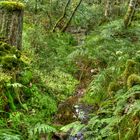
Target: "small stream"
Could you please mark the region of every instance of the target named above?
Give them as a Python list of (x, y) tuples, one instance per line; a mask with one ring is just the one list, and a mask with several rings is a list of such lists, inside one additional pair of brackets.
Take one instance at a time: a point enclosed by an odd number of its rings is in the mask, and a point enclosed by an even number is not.
[[(78, 104), (74, 106), (75, 108), (76, 116), (73, 117), (77, 117), (77, 118), (81, 123), (82, 124), (87, 124), (88, 120), (89, 120), (90, 116), (89, 117), (90, 114), (93, 110), (93, 106), (91, 106), (80, 103), (81, 104)], [(66, 140), (84, 140), (84, 135), (82, 134), (84, 134), (83, 130), (80, 130), (78, 133), (73, 136), (70, 135), (72, 134), (69, 134)]]
[[(59, 124), (59, 123), (64, 126), (73, 122), (78, 121), (82, 124), (87, 124), (89, 119), (90, 119), (90, 115), (93, 111), (93, 106), (90, 106), (83, 103), (81, 103), (80, 99), (82, 98), (85, 93), (86, 86), (83, 86), (81, 82), (79, 85), (80, 88), (77, 89), (76, 94), (65, 101), (66, 102), (60, 103), (60, 104), (58, 108), (58, 114), (57, 118), (59, 118), (59, 119), (55, 121)], [(68, 130), (64, 136), (65, 137), (60, 138), (60, 140), (84, 140), (84, 130), (81, 130), (74, 135), (71, 134), (73, 128), (69, 130)], [(73, 34), (77, 40), (79, 45), (80, 45), (84, 44), (85, 36), (85, 32), (87, 32), (83, 29), (79, 29), (81, 30), (73, 29), (75, 30), (70, 29), (71, 34)], [(91, 76), (91, 74), (89, 78), (90, 80)], [(70, 120), (70, 122), (68, 121), (65, 120)], [(53, 140), (57, 140), (59, 139), (55, 139)], [(87, 82), (87, 79), (86, 80)]]

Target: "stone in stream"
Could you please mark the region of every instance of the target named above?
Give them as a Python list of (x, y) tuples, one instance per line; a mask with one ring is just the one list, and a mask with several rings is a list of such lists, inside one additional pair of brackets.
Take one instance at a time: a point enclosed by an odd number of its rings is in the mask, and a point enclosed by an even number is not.
[(88, 119), (89, 119), (89, 115), (93, 110), (93, 106), (90, 106), (82, 104), (79, 104), (74, 106), (75, 107), (76, 117), (83, 123), (87, 123)]
[(23, 12), (24, 6), (23, 4), (19, 2), (7, 1), (1, 1), (0, 4), (0, 41), (2, 41), (6, 42), (11, 45), (14, 46), (15, 46), (19, 49), (21, 49), (22, 45), (22, 34), (23, 18)]
[(83, 136), (82, 132), (78, 132), (75, 136), (71, 136), (66, 140), (84, 140), (84, 136)]

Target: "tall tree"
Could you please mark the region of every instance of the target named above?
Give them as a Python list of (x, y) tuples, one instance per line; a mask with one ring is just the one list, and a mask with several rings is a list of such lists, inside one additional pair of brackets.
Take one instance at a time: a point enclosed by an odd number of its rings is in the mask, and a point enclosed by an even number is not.
[(71, 22), (71, 21), (75, 14), (81, 4), (83, 0), (80, 0), (76, 7), (75, 8), (69, 19), (66, 23), (62, 29), (62, 32), (65, 32)]
[(65, 18), (66, 14), (67, 7), (68, 7), (71, 1), (72, 0), (68, 0), (64, 8), (62, 16), (60, 17), (54, 26), (52, 30), (52, 32), (54, 32), (60, 22)]
[(133, 19), (136, 9), (137, 3), (138, 5), (138, 0), (130, 0), (128, 7), (128, 9), (126, 14), (124, 18), (124, 25), (126, 29), (131, 23)]

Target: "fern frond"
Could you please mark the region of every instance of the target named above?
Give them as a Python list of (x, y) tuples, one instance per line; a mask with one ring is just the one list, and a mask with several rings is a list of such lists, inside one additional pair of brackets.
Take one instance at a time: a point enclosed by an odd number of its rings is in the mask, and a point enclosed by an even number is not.
[(29, 137), (32, 138), (34, 136), (39, 136), (41, 134), (47, 134), (52, 133), (57, 131), (55, 128), (49, 125), (40, 123), (37, 123), (34, 127), (29, 130)]

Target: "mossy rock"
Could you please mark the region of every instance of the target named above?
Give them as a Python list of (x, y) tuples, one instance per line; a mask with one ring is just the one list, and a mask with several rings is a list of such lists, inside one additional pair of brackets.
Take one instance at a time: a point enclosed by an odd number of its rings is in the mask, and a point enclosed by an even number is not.
[(15, 54), (17, 58), (20, 58), (21, 54), (19, 50), (17, 50), (15, 46), (12, 46), (4, 42), (0, 41), (0, 53), (1, 55), (0, 56), (3, 56), (9, 54)]
[(25, 6), (24, 5), (23, 3), (11, 1), (1, 1), (0, 4), (0, 9), (11, 11), (19, 10), (23, 10)]
[(136, 73), (137, 73), (137, 66), (136, 68), (137, 62), (131, 59), (129, 59), (126, 63), (126, 67), (124, 71), (123, 76), (126, 83), (127, 79), (131, 74)]
[(67, 124), (68, 124), (74, 121), (76, 121), (76, 118), (72, 117), (74, 116), (74, 109), (72, 105), (65, 103), (63, 104), (61, 104), (58, 108), (58, 112), (55, 119), (57, 119), (54, 121), (61, 123), (59, 124), (64, 124), (62, 125)]
[(2, 68), (5, 69), (11, 70), (13, 68), (18, 66), (19, 62), (19, 61), (15, 55), (7, 55), (3, 57), (2, 60)]
[(7, 44), (3, 42), (0, 42), (0, 56), (5, 56), (3, 55), (9, 54), (10, 49), (11, 49), (10, 45)]
[(120, 88), (121, 87), (119, 83), (116, 81), (112, 82), (109, 84), (107, 91), (108, 90), (109, 95), (111, 95), (115, 92), (117, 92)]
[(128, 77), (127, 82), (127, 87), (130, 88), (136, 85), (140, 85), (140, 76), (136, 74), (132, 74)]
[(0, 42), (0, 51), (10, 51), (11, 49), (10, 45), (4, 42)]

